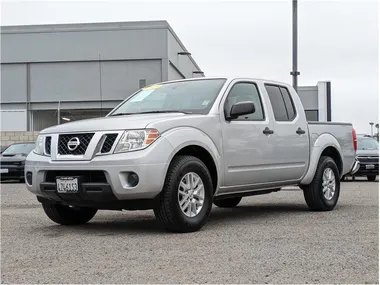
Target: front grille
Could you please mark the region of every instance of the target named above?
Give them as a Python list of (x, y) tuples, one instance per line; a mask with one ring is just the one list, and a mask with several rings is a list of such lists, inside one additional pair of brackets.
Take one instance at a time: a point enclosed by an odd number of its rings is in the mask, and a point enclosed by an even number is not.
[(358, 159), (360, 162), (365, 163), (378, 163), (379, 161), (379, 157), (377, 156), (359, 156)]
[(107, 181), (105, 175), (103, 171), (93, 170), (95, 171), (79, 171), (71, 170), (69, 171), (47, 171), (46, 174), (45, 178), (45, 182), (56, 182), (56, 178), (60, 176), (67, 177), (81, 176), (81, 182), (88, 183), (107, 183)]
[[(84, 155), (91, 140), (94, 134), (95, 133), (87, 133), (83, 134), (69, 134), (59, 135), (58, 144), (58, 154), (65, 155)], [(77, 148), (73, 150), (68, 149), (68, 143), (71, 139), (75, 139), (73, 138), (78, 138), (79, 142), (79, 144)]]
[(21, 165), (24, 163), (21, 161), (0, 161), (0, 166), (16, 166)]
[(47, 136), (45, 139), (45, 153), (49, 155), (51, 154), (51, 136)]
[(118, 135), (119, 134), (107, 134), (103, 144), (100, 152), (102, 153), (106, 153), (110, 152), (116, 139)]

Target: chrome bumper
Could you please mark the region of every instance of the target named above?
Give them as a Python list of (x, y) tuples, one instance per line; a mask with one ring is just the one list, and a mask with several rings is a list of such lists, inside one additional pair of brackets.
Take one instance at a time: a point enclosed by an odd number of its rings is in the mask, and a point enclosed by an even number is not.
[(349, 174), (352, 175), (353, 175), (359, 170), (360, 166), (360, 162), (355, 158), (355, 161), (353, 165)]

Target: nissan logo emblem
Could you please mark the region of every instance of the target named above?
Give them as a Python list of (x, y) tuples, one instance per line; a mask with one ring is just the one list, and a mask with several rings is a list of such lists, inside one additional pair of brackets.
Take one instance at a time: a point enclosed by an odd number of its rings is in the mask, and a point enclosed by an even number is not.
[(74, 137), (72, 138), (68, 141), (67, 146), (70, 151), (73, 151), (77, 149), (80, 144), (80, 141), (78, 137)]

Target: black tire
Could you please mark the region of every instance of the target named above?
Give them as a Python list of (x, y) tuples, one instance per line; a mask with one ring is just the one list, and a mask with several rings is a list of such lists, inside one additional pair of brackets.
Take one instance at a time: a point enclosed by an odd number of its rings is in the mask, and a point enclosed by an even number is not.
[[(156, 217), (163, 225), (166, 229), (172, 232), (192, 232), (201, 229), (205, 223), (210, 213), (212, 207), (213, 187), (211, 176), (208, 169), (200, 159), (192, 156), (178, 156), (173, 158), (173, 160), (170, 165), (166, 176), (164, 186), (158, 198), (157, 204), (155, 205), (154, 212)], [(205, 194), (203, 205), (199, 213), (194, 217), (187, 217), (182, 211), (178, 202), (178, 189), (182, 178), (189, 172), (194, 172), (201, 178), (204, 186)]]
[(367, 180), (370, 181), (375, 181), (376, 179), (376, 175), (367, 175)]
[(240, 197), (232, 197), (234, 198), (230, 198), (214, 200), (214, 202), (213, 202), (216, 206), (224, 208), (231, 208), (237, 206), (240, 202), (242, 198)]
[[(333, 159), (329, 157), (322, 156), (319, 160), (316, 172), (311, 184), (303, 187), (304, 197), (307, 204), (310, 209), (316, 211), (328, 211), (333, 210), (337, 203), (339, 198), (340, 190), (340, 186), (339, 171)], [(335, 177), (335, 191), (334, 195), (331, 200), (326, 199), (323, 193), (323, 189), (322, 185), (323, 181), (323, 174), (326, 168), (330, 168), (333, 172)]]
[(46, 203), (42, 203), (43, 208), (46, 214), (50, 219), (56, 223), (63, 225), (77, 225), (84, 224), (91, 220), (95, 215), (98, 209), (94, 208), (74, 207), (70, 207), (65, 205)]

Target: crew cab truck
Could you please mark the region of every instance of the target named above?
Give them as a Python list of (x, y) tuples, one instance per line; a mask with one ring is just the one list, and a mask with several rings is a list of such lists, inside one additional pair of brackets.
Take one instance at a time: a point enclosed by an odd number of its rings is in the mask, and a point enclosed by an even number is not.
[(121, 103), (105, 117), (68, 123), (43, 130), (37, 139), (35, 149), (27, 158), (25, 168), (26, 185), (29, 190), (37, 196), (46, 214), (52, 221), (64, 225), (83, 224), (91, 220), (99, 209), (118, 210), (153, 209), (157, 218), (167, 230), (177, 232), (189, 232), (198, 230), (205, 224), (213, 204), (220, 207), (236, 207), (244, 196), (272, 193), (287, 185), (298, 185), (302, 188), (307, 205), (312, 211), (331, 211), (337, 204), (340, 192), (340, 178), (358, 168), (355, 158), (355, 133), (350, 123), (308, 123), (300, 100), (294, 89), (286, 84), (272, 81), (246, 78), (196, 78), (191, 79), (158, 83), (139, 90)]

